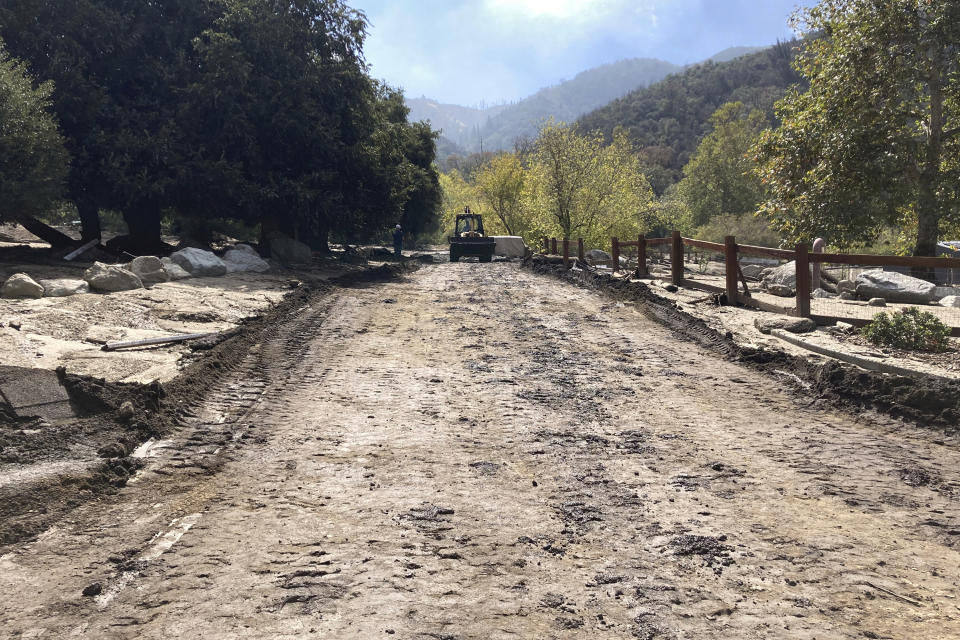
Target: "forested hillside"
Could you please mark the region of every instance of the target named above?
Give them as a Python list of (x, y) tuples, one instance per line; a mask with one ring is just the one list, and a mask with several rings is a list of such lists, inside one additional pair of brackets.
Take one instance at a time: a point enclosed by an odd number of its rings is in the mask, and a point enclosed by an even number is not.
[(748, 107), (762, 110), (772, 119), (774, 102), (782, 97), (789, 86), (803, 81), (791, 65), (798, 42), (784, 43), (722, 63), (707, 62), (686, 69), (646, 88), (636, 90), (580, 118), (579, 123), (584, 130), (602, 132), (607, 140), (612, 140), (614, 130), (623, 127), (636, 147), (642, 149), (652, 185), (658, 194), (679, 180), (684, 166), (702, 138), (710, 129), (709, 118), (720, 106), (728, 102), (741, 102)]

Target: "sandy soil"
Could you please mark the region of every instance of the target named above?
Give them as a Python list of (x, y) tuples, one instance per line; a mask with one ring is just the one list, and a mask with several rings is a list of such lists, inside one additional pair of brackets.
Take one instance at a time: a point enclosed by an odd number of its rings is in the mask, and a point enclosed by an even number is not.
[(147, 465), (120, 494), (81, 507), (34, 542), (6, 548), (0, 559), (0, 628), (6, 637), (213, 638), (771, 638), (960, 638), (957, 573), (960, 562), (960, 470), (956, 438), (939, 439), (873, 415), (845, 416), (783, 391), (761, 374), (701, 350), (637, 313), (632, 306), (503, 264), (460, 263), (426, 268), (400, 282), (343, 290), (300, 309), (250, 352), (240, 374), (215, 386), (181, 431), (138, 452)]
[[(693, 273), (689, 286), (682, 287), (676, 292), (670, 292), (665, 289), (669, 276), (668, 270), (654, 267), (652, 279), (641, 280), (650, 284), (657, 294), (676, 302), (687, 312), (705, 321), (714, 328), (722, 332), (730, 331), (741, 344), (764, 346), (779, 349), (815, 361), (823, 361), (823, 357), (769, 335), (762, 334), (754, 325), (755, 319), (774, 314), (745, 307), (717, 306), (712, 300), (712, 296), (696, 288), (698, 282), (718, 287), (724, 286), (722, 273)], [(929, 354), (876, 347), (845, 332), (838, 332), (832, 327), (819, 327), (817, 331), (804, 335), (803, 339), (828, 348), (893, 364), (929, 374), (949, 378), (960, 378), (960, 338), (950, 338), (951, 351), (940, 354)], [(811, 300), (812, 313), (867, 319), (882, 311), (891, 312), (911, 305), (891, 304), (885, 309), (870, 307), (860, 301), (830, 300)], [(751, 283), (752, 296), (772, 304), (792, 308), (795, 301), (791, 298), (782, 298), (759, 291), (759, 283)], [(957, 310), (930, 305), (921, 307), (953, 325), (960, 319)], [(716, 266), (711, 271), (722, 270), (722, 266)]]

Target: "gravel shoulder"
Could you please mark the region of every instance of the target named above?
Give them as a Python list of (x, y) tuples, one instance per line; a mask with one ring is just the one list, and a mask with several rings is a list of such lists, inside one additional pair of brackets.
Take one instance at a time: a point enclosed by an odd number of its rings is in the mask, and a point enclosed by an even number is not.
[(118, 494), (82, 506), (31, 543), (7, 546), (0, 556), (0, 627), (11, 637), (214, 638), (373, 638), (579, 638), (954, 638), (960, 636), (956, 567), (960, 564), (960, 476), (956, 437), (930, 438), (928, 433), (870, 412), (855, 417), (771, 384), (769, 376), (677, 336), (626, 299), (619, 301), (508, 264), (458, 263), (425, 268), (395, 283), (361, 283), (300, 305), (245, 350), (233, 375), (211, 384), (204, 401), (185, 407), (183, 425), (143, 455), (143, 467)]

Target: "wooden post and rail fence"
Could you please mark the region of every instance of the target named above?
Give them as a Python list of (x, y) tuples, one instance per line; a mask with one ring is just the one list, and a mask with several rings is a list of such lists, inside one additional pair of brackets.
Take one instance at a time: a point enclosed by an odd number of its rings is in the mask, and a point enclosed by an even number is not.
[[(635, 274), (641, 277), (648, 275), (647, 249), (652, 246), (668, 246), (671, 266), (671, 282), (678, 286), (689, 282), (689, 286), (712, 292), (726, 294), (727, 304), (741, 304), (761, 309), (827, 321), (834, 318), (811, 315), (811, 296), (813, 288), (810, 266), (824, 263), (871, 267), (891, 266), (924, 269), (960, 269), (960, 258), (896, 256), (811, 252), (806, 243), (801, 243), (793, 250), (738, 244), (734, 236), (726, 236), (723, 244), (683, 237), (680, 232), (674, 231), (669, 238), (647, 238), (640, 234), (636, 240), (623, 241), (615, 237), (611, 239), (611, 260), (594, 260), (593, 264), (609, 264), (614, 274), (621, 270), (620, 259), (621, 249), (637, 247), (637, 267)], [(796, 262), (796, 301), (793, 310), (756, 300), (751, 297), (739, 263), (740, 254), (767, 257)], [(687, 281), (684, 276), (684, 251), (688, 246), (715, 252), (724, 257), (725, 275), (723, 288), (700, 282)], [(558, 239), (543, 237), (544, 252), (558, 256)], [(568, 268), (572, 267), (569, 249), (570, 239), (563, 239), (561, 243), (563, 263)], [(583, 238), (577, 240), (577, 258), (586, 265)], [(860, 325), (864, 322), (852, 317), (849, 322)], [(960, 333), (960, 328), (954, 326), (954, 335)]]

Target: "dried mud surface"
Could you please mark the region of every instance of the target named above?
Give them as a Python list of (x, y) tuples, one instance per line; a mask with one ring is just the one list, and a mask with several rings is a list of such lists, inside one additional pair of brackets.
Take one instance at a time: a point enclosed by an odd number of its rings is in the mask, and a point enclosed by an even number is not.
[(680, 310), (669, 300), (655, 293), (643, 283), (585, 271), (568, 271), (553, 261), (536, 256), (526, 263), (532, 270), (610, 294), (618, 299), (638, 302), (640, 311), (682, 337), (706, 347), (725, 357), (751, 365), (775, 378), (781, 376), (781, 384), (789, 389), (793, 378), (794, 386), (816, 398), (829, 401), (848, 410), (873, 409), (894, 417), (902, 418), (921, 426), (931, 427), (954, 435), (960, 427), (960, 381), (919, 374), (907, 377), (865, 371), (857, 367), (831, 360), (826, 363), (792, 355), (781, 349), (769, 349), (739, 346), (730, 335), (723, 335), (702, 320)]
[(871, 412), (856, 416), (832, 410), (830, 401), (783, 391), (778, 377), (738, 359), (711, 336), (684, 340), (632, 304), (505, 264), (458, 263), (426, 268), (393, 283), (360, 283), (305, 302), (232, 354), (237, 361), (183, 403), (178, 426), (140, 459), (142, 468), (120, 492), (80, 506), (33, 542), (7, 546), (0, 556), (0, 629), (10, 637), (397, 638), (960, 638), (956, 567), (960, 564), (960, 476), (956, 437), (933, 440), (929, 432)]

